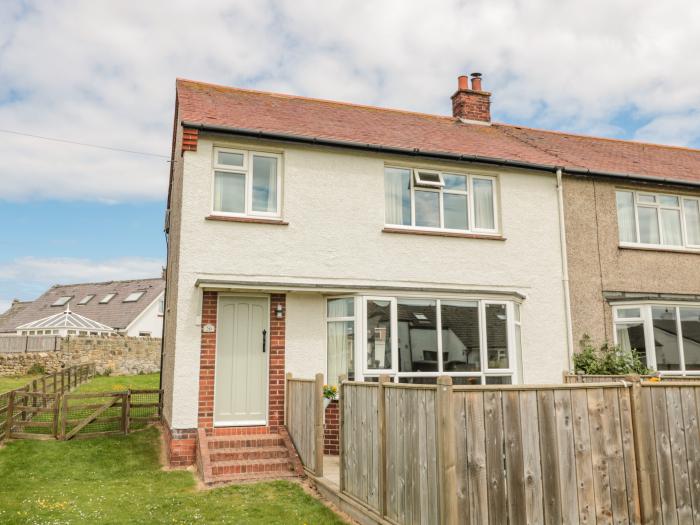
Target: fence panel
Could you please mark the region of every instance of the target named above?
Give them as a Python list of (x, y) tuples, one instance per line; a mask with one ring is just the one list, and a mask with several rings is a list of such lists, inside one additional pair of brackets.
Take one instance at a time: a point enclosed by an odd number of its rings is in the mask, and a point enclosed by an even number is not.
[[(341, 484), (344, 488), (345, 492), (374, 509), (379, 511), (379, 450), (380, 442), (377, 412), (379, 386), (375, 383), (345, 383), (343, 387), (341, 397), (343, 420), (341, 427), (341, 456), (344, 462), (340, 472), (342, 477)], [(385, 426), (388, 436), (392, 429), (390, 422)], [(401, 438), (401, 433), (395, 432), (395, 439)]]
[(293, 378), (288, 374), (286, 384), (287, 397), (286, 414), (286, 427), (304, 466), (319, 477), (323, 472), (323, 406), (322, 402), (323, 388), (323, 376), (318, 373), (315, 380)]

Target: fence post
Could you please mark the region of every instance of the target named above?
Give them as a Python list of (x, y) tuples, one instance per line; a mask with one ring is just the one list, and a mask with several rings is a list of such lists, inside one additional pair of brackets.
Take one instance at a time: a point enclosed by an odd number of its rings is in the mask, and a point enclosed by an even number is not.
[(14, 416), (15, 392), (13, 389), (10, 393), (8, 402), (6, 419), (5, 440), (11, 439), (11, 433)]
[(457, 525), (457, 505), (456, 459), (456, 451), (453, 406), (453, 392), (452, 381), (449, 376), (440, 376), (437, 380), (437, 386), (435, 404), (438, 487), (439, 509), (440, 523), (447, 525)]
[(59, 412), (61, 396), (54, 392), (54, 400), (53, 421), (54, 425), (53, 426), (53, 432), (54, 438), (58, 439), (59, 429), (59, 422), (60, 412)]
[(285, 376), (285, 381), (284, 404), (284, 424), (286, 428), (288, 426), (289, 398), (289, 382), (293, 375), (291, 372), (287, 372)]
[(652, 479), (657, 479), (658, 474), (655, 463), (655, 452), (649, 434), (655, 431), (653, 422), (642, 398), (642, 387), (640, 381), (635, 381), (632, 386), (630, 397), (634, 448), (636, 464), (641, 524), (648, 524), (659, 523), (662, 519), (660, 512), (660, 495), (657, 483), (652, 483)]
[(377, 427), (378, 431), (378, 451), (379, 467), (378, 486), (379, 508), (381, 517), (386, 516), (387, 512), (386, 489), (387, 464), (386, 453), (386, 412), (385, 391), (384, 384), (390, 381), (390, 376), (386, 375), (381, 375), (378, 380), (378, 396), (377, 413), (378, 423)]
[(122, 427), (126, 436), (129, 432), (130, 420), (130, 411), (131, 395), (131, 391), (129, 390), (123, 395), (122, 406)]
[(65, 440), (67, 422), (68, 410), (68, 398), (66, 395), (62, 395), (61, 400), (61, 404), (60, 429), (61, 427), (60, 434), (60, 440)]
[(314, 429), (315, 446), (314, 455), (314, 465), (315, 475), (319, 477), (323, 476), (323, 470), (324, 418), (324, 410), (323, 395), (324, 377), (322, 373), (317, 373), (315, 377), (315, 385), (314, 392), (315, 396)]
[(339, 493), (344, 493), (345, 464), (344, 441), (344, 411), (343, 407), (344, 403), (344, 383), (346, 380), (346, 376), (340, 376), (339, 395), (339, 462)]

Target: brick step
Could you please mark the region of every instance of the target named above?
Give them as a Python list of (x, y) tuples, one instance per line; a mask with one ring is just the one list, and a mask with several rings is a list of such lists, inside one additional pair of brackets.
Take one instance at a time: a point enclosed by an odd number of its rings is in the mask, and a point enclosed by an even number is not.
[(253, 476), (265, 473), (294, 473), (292, 469), (288, 458), (276, 458), (272, 459), (246, 460), (237, 460), (219, 461), (211, 463), (212, 475), (215, 477), (226, 474), (243, 474)]
[(289, 458), (289, 453), (286, 447), (280, 446), (275, 446), (271, 447), (253, 447), (231, 448), (218, 448), (211, 451), (210, 457), (210, 461), (214, 463), (222, 461), (239, 460), (255, 460), (281, 458)]
[(213, 476), (205, 481), (206, 485), (210, 486), (227, 483), (238, 483), (255, 482), (275, 480), (293, 480), (298, 479), (298, 476), (292, 471), (287, 472), (281, 471), (279, 472), (272, 472), (236, 474), (222, 474)]
[(261, 434), (259, 435), (221, 436), (217, 436), (209, 437), (207, 441), (210, 450), (223, 449), (246, 448), (275, 447), (280, 446), (284, 446), (284, 440), (277, 434)]

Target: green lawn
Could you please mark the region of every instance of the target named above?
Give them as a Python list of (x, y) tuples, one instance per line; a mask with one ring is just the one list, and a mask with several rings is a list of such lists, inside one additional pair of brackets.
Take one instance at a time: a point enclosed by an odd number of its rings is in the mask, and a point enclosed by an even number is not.
[(42, 376), (32, 375), (26, 375), (22, 376), (4, 376), (0, 377), (0, 394), (17, 388), (23, 387), (32, 380)]
[(0, 470), (3, 488), (0, 492), (0, 524), (70, 524), (77, 523), (114, 524), (189, 523), (282, 524), (339, 524), (344, 523), (322, 504), (304, 492), (297, 484), (281, 481), (249, 485), (232, 486), (205, 491), (197, 491), (193, 474), (187, 471), (161, 471), (159, 463), (159, 437), (157, 429), (151, 428), (123, 437), (111, 437), (63, 442), (13, 441), (0, 450)]
[(115, 391), (121, 391), (129, 389), (159, 389), (159, 381), (160, 373), (124, 376), (97, 376), (79, 387), (73, 392), (80, 393)]

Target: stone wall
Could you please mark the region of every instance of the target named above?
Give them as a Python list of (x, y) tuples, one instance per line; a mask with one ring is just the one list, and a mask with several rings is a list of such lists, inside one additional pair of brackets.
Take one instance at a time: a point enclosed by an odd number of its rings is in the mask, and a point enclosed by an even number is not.
[(0, 353), (0, 376), (23, 375), (36, 363), (42, 364), (48, 374), (68, 366), (90, 363), (95, 363), (97, 373), (103, 373), (109, 370), (114, 375), (128, 375), (158, 372), (160, 367), (161, 338), (127, 337), (91, 337), (73, 336), (60, 339), (60, 349), (54, 352)]

